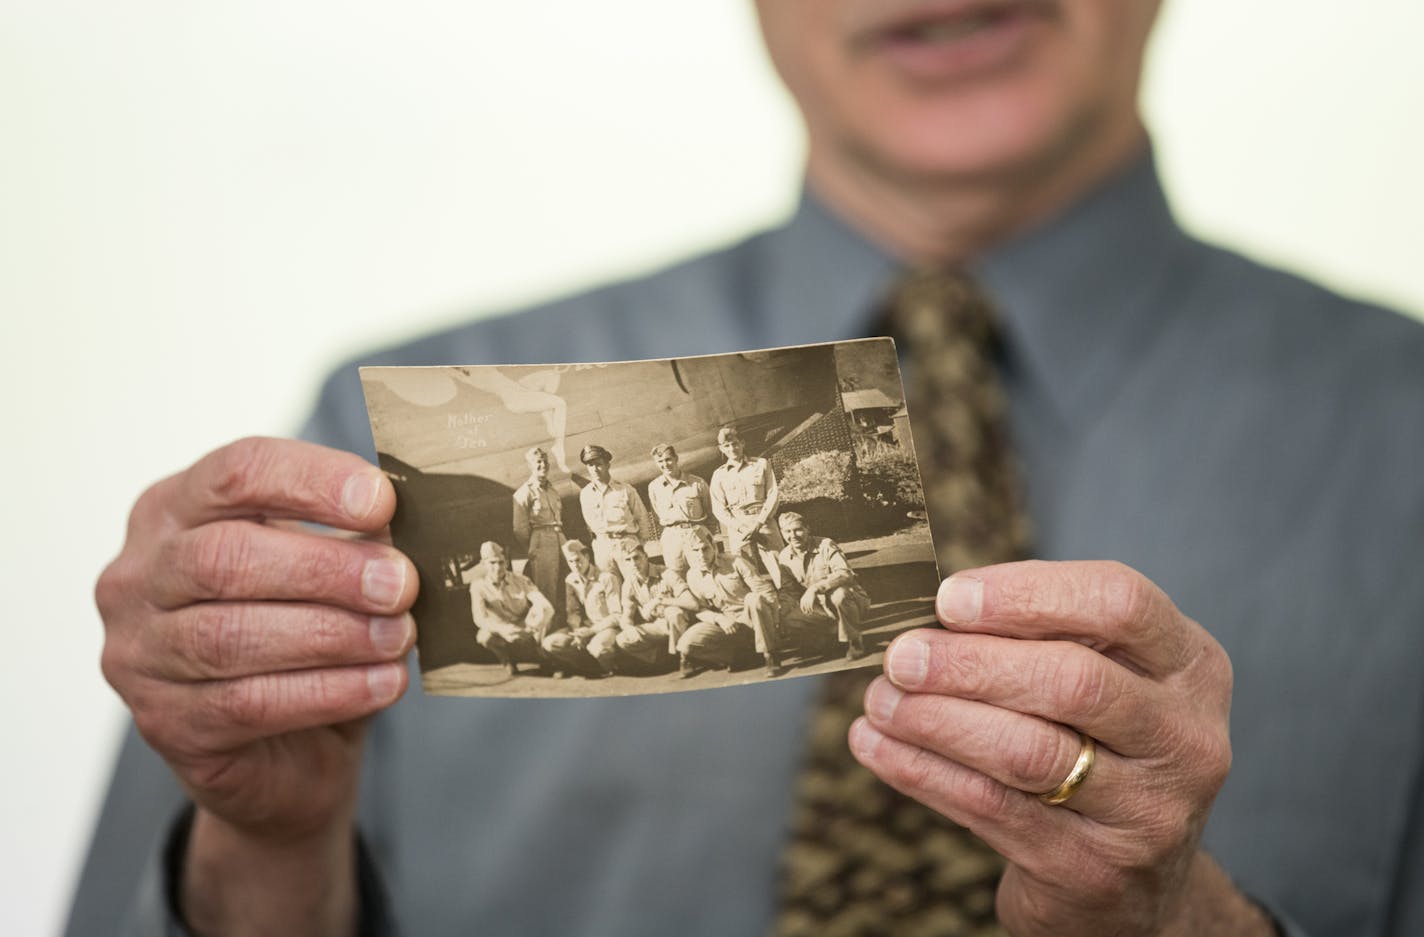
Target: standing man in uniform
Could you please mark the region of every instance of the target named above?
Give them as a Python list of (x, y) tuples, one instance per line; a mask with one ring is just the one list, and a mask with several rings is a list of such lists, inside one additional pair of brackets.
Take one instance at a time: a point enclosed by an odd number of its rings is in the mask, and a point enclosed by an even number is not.
[(562, 539), (562, 504), (548, 479), (549, 457), (543, 448), (533, 447), (524, 456), (532, 474), (514, 493), (512, 528), (517, 546), (525, 552), (528, 559), (525, 573), (551, 602), (557, 598), (561, 572), (560, 551)]
[(593, 538), (592, 548), (595, 565), (601, 570), (617, 573), (615, 552), (619, 543), (639, 544), (652, 538), (652, 525), (647, 509), (638, 493), (631, 485), (611, 479), (611, 453), (599, 445), (587, 445), (580, 451), (580, 461), (590, 470), (591, 482), (580, 491), (580, 503), (585, 522)]
[(779, 531), (769, 521), (775, 517), (779, 503), (779, 497), (776, 478), (769, 460), (762, 457), (747, 459), (745, 445), (735, 427), (725, 426), (718, 433), (718, 445), (727, 461), (714, 472), (709, 486), (713, 511), (721, 524), (730, 554), (740, 553), (751, 531), (762, 531), (764, 547), (774, 552), (784, 547)]
[(484, 542), (480, 550), (482, 573), (470, 585), (472, 617), (477, 627), (476, 640), (508, 668), (510, 675), (518, 675), (517, 662), (537, 662), (540, 656), (540, 645), (554, 616), (553, 606), (530, 579), (511, 570), (504, 548), (495, 542)]
[(648, 484), (649, 502), (660, 526), (663, 565), (668, 569), (680, 572), (688, 567), (686, 555), (692, 544), (692, 527), (708, 525), (711, 517), (711, 500), (707, 483), (697, 475), (680, 470), (678, 453), (670, 443), (661, 443), (653, 448), (651, 453), (661, 473)]

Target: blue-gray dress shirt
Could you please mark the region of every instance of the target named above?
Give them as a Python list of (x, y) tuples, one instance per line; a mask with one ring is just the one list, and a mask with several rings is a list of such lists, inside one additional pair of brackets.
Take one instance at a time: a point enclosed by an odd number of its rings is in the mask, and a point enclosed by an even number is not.
[[(1146, 573), (1225, 646), (1235, 666), (1234, 765), (1207, 827), (1204, 844), (1244, 890), (1300, 932), (1318, 936), (1424, 935), (1424, 327), (1192, 240), (1173, 223), (1149, 156), (1062, 216), (984, 259), (977, 271), (1000, 305), (1007, 340), (1003, 368), (1042, 558), (1116, 558)], [(570, 701), (451, 700), (411, 693), (373, 725), (362, 793), (360, 829), (394, 917), (411, 937), (578, 934), (584, 937), (739, 937), (763, 932), (772, 912), (772, 884), (808, 712), (819, 685), (807, 679), (668, 697)], [(896, 263), (808, 197), (788, 224), (668, 270), (505, 317), (483, 320), (370, 356), (363, 362), (413, 365), (601, 360), (687, 355), (863, 336)], [(129, 733), (83, 877), (69, 934), (176, 934), (166, 916), (160, 843), (181, 800), (163, 765)], [(327, 384), (304, 436), (372, 456), (356, 369), (345, 366)]]

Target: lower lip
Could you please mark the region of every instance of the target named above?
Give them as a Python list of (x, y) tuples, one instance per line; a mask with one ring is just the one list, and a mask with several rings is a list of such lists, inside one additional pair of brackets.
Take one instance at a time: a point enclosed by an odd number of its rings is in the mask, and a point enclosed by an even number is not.
[(1025, 8), (1011, 8), (973, 32), (956, 38), (922, 39), (901, 31), (879, 35), (871, 44), (871, 49), (894, 68), (913, 80), (926, 83), (943, 83), (969, 79), (998, 70), (1014, 61), (1031, 40), (1043, 18)]

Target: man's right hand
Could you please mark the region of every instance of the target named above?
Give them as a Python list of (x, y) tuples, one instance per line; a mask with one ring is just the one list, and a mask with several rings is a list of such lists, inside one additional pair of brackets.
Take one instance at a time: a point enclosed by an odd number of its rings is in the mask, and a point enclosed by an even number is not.
[[(394, 511), (394, 490), (379, 470), (351, 454), (290, 440), (248, 439), (226, 446), (144, 492), (132, 511), (124, 548), (97, 581), (96, 600), (106, 628), (103, 673), (129, 707), (139, 732), (169, 765), (198, 808), (192, 839), (236, 845), (253, 855), (294, 854), (307, 846), (350, 842), (365, 717), (395, 701), (407, 686), (403, 657), (415, 638), (408, 610), (416, 596), (417, 576), (408, 558), (378, 540)], [(299, 520), (368, 535), (352, 540), (302, 529)]]

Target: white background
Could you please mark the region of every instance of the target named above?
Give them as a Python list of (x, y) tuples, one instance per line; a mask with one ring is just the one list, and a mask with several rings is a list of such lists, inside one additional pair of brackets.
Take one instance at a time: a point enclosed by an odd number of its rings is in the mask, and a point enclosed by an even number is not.
[[(792, 114), (763, 57), (747, 0), (554, 0), (525, 4), (296, 0), (127, 0), (0, 0), (0, 397), (4, 402), (4, 591), (8, 597), (0, 694), (5, 762), (0, 814), (0, 933), (45, 934), (59, 929), (120, 724), (120, 706), (97, 672), (101, 630), (89, 596), (94, 575), (119, 546), (128, 503), (147, 483), (240, 434), (289, 432), (300, 421), (322, 374), (342, 356), (442, 324), (649, 267), (779, 218), (793, 202), (802, 142)], [(1415, 0), (1174, 0), (1155, 41), (1146, 101), (1171, 197), (1192, 229), (1364, 297), (1424, 309), (1421, 239), (1424, 88), (1424, 7)]]

